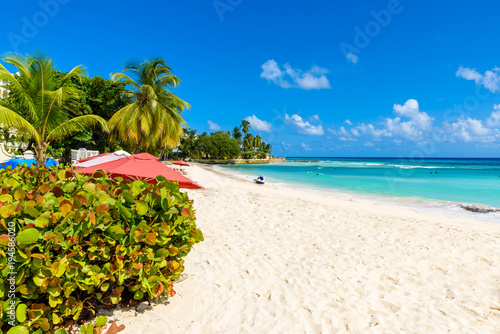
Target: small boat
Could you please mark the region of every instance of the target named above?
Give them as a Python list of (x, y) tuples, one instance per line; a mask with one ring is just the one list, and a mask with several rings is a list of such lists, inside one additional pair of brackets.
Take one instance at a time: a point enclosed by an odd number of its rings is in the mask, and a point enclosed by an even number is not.
[(254, 179), (254, 182), (258, 184), (263, 184), (265, 183), (264, 178), (263, 176), (258, 176), (258, 177)]

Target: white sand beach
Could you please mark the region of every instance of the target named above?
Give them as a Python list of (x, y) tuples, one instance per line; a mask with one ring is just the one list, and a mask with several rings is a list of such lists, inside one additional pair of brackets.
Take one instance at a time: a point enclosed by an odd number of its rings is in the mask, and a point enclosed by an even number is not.
[(194, 200), (198, 226), (204, 233), (205, 241), (197, 245), (185, 259), (187, 279), (175, 285), (176, 295), (167, 302), (139, 312), (132, 310), (116, 310), (112, 318), (126, 326), (124, 333), (367, 333), (500, 333), (500, 224), (496, 224), (423, 212), (407, 208), (338, 198), (271, 185), (258, 185), (214, 172), (205, 167), (193, 166), (187, 168), (190, 177), (206, 189), (188, 191)]

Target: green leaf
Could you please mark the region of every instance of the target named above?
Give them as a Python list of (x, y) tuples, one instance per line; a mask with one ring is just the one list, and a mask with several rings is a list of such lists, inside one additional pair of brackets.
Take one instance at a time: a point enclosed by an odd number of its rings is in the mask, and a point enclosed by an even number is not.
[(116, 225), (109, 227), (109, 231), (113, 233), (120, 234), (126, 234), (125, 231), (119, 226)]
[(128, 202), (133, 203), (135, 200), (131, 192), (127, 190), (124, 190), (122, 194), (122, 197)]
[(196, 233), (193, 237), (195, 241), (195, 242), (199, 242), (204, 241), (204, 238), (202, 233), (201, 230), (197, 229), (196, 228)]
[(34, 220), (36, 226), (40, 228), (44, 228), (48, 225), (49, 221), (49, 219), (46, 215), (45, 217), (45, 212), (44, 215), (42, 215), (36, 218), (35, 221)]
[(25, 230), (24, 230), (19, 234), (18, 238), (18, 242), (21, 244), (26, 244), (26, 245), (34, 243), (38, 240), (40, 234), (38, 230), (34, 228), (29, 228)]
[(136, 203), (137, 213), (142, 216), (146, 214), (147, 213), (149, 208), (147, 204), (143, 202), (138, 202)]
[(107, 322), (107, 318), (104, 316), (100, 316), (96, 318), (96, 326), (100, 326), (98, 327), (105, 325)]
[(75, 189), (77, 185), (76, 182), (72, 182), (65, 184), (62, 189), (66, 193), (72, 193)]
[(68, 334), (66, 330), (62, 328), (57, 329), (54, 333), (55, 334)]
[(35, 207), (25, 205), (23, 209), (24, 209), (24, 212), (28, 214), (34, 218), (38, 218), (36, 217), (40, 216), (40, 212), (34, 208)]
[(10, 328), (7, 334), (29, 334), (29, 331), (27, 327), (20, 325)]
[(26, 321), (26, 313), (27, 305), (25, 304), (20, 304), (17, 306), (16, 313), (16, 319), (17, 319), (19, 323), (24, 323), (22, 322)]
[(142, 299), (144, 294), (143, 293), (143, 292), (139, 290), (139, 291), (136, 292), (133, 297), (136, 300), (140, 300)]

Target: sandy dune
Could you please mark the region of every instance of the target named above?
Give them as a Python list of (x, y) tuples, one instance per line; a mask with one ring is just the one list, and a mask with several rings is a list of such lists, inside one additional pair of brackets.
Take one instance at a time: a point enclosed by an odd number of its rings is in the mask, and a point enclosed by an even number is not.
[(174, 286), (178, 294), (167, 302), (142, 311), (115, 311), (113, 317), (127, 328), (122, 333), (399, 333), (500, 333), (500, 225), (438, 215), (392, 206), (340, 199), (281, 187), (261, 186), (219, 174), (194, 165), (188, 169), (192, 179), (207, 188), (189, 192), (195, 203), (198, 224), (206, 238), (186, 257), (186, 272), (190, 278)]

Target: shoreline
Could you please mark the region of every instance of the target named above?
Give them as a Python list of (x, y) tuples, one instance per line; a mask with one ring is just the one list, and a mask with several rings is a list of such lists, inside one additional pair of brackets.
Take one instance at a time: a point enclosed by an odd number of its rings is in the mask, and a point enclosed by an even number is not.
[[(368, 203), (394, 206), (423, 211), (429, 213), (439, 214), (459, 218), (466, 218), (494, 224), (500, 224), (500, 208), (485, 205), (477, 203), (444, 201), (427, 199), (419, 199), (408, 197), (388, 197), (383, 195), (363, 194), (338, 189), (320, 188), (305, 184), (293, 183), (277, 180), (278, 182), (267, 183), (267, 185), (283, 187), (300, 191), (334, 197), (340, 199), (368, 202)], [(199, 165), (203, 168), (208, 168), (217, 173), (231, 177), (237, 180), (243, 180), (252, 183), (253, 176), (239, 171), (238, 172), (222, 168), (220, 165)], [(473, 209), (477, 207), (479, 211), (468, 210), (464, 206), (469, 207)], [(492, 210), (492, 212), (480, 212), (481, 209)]]
[(138, 310), (114, 310), (111, 318), (126, 326), (122, 334), (143, 333), (290, 333), (373, 332), (377, 333), (408, 332), (442, 333), (446, 332), (495, 333), (500, 322), (500, 258), (500, 225), (430, 213), (394, 206), (342, 199), (278, 186), (262, 186), (214, 171), (210, 167), (195, 165), (186, 168), (192, 180), (202, 185), (205, 189), (187, 190), (196, 210), (197, 224), (204, 234), (205, 241), (197, 245), (185, 259), (187, 279), (174, 285), (177, 294), (166, 302), (150, 306), (144, 305)]

